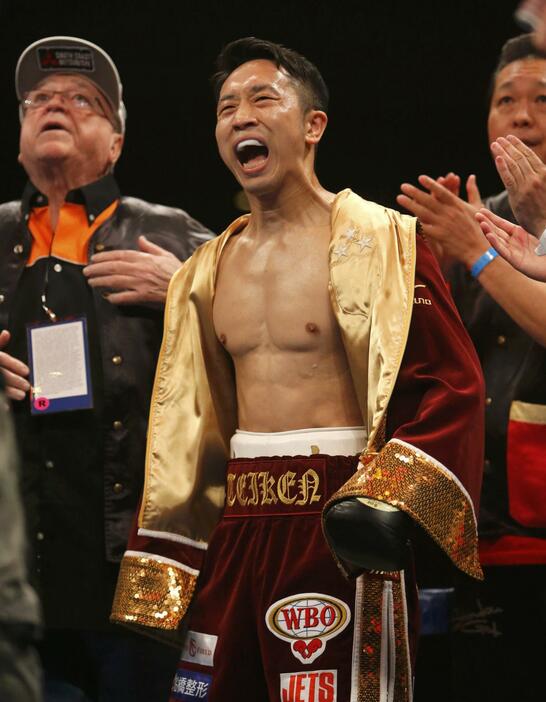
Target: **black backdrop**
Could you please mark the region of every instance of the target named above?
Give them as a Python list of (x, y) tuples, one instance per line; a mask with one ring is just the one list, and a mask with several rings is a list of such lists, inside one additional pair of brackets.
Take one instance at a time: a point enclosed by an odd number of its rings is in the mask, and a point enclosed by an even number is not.
[(502, 42), (519, 32), (512, 18), (516, 0), (426, 0), (421, 2), (325, 0), (282, 2), (226, 0), (140, 0), (113, 0), (109, 2), (0, 0), (0, 73), (1, 157), (0, 202), (19, 197), (25, 177), (17, 163), (18, 121), (13, 82), (14, 67), (22, 49), (40, 37), (61, 33), (80, 36), (101, 45), (114, 59), (121, 74), (128, 114), (126, 147), (116, 171), (123, 193), (185, 208), (217, 232), (237, 214), (233, 201), (238, 186), (218, 158), (214, 140), (214, 110), (208, 80), (217, 51), (229, 40), (250, 34), (278, 41), (298, 50), (319, 65), (331, 92), (330, 122), (320, 150), (318, 172), (324, 186), (334, 191), (349, 186), (366, 197), (392, 206), (402, 180), (414, 181), (420, 172), (438, 175), (450, 169), (465, 175), (476, 171), (483, 194), (499, 190), (499, 182), (489, 156), (485, 128), (487, 83)]

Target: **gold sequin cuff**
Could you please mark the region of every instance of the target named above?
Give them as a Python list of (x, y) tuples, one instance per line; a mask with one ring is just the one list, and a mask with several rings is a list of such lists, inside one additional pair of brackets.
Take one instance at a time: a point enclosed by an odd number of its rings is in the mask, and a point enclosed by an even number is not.
[(188, 608), (196, 586), (198, 571), (190, 569), (175, 561), (141, 552), (128, 551), (122, 561), (112, 609), (111, 621), (132, 626), (145, 627), (155, 630), (177, 630)]
[(369, 497), (388, 503), (404, 511), (425, 530), (449, 557), (457, 568), (474, 578), (482, 581), (483, 575), (479, 561), (476, 520), (471, 500), (463, 486), (450, 471), (425, 453), (406, 443), (393, 439), (387, 443), (383, 449), (369, 461), (363, 456), (358, 470), (332, 497), (326, 505), (325, 510), (333, 503), (348, 497)]

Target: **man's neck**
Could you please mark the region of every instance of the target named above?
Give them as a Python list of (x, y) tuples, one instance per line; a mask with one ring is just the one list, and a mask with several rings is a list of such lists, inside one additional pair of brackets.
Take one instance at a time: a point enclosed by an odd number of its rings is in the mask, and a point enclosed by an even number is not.
[(269, 237), (286, 230), (304, 229), (329, 225), (331, 208), (335, 195), (324, 189), (314, 176), (311, 182), (298, 183), (290, 187), (284, 187), (281, 192), (259, 196), (248, 194), (251, 212), (251, 230), (261, 237)]
[(84, 186), (91, 182), (88, 178), (71, 174), (62, 169), (45, 167), (36, 172), (31, 175), (31, 180), (34, 185), (48, 200), (50, 221), (52, 230), (55, 231), (59, 216), (60, 210), (64, 203), (69, 192), (76, 189)]

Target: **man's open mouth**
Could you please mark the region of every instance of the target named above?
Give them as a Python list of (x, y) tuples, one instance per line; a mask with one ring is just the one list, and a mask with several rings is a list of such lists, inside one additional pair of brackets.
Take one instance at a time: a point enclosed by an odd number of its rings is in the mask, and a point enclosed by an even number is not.
[(253, 138), (243, 140), (236, 145), (235, 151), (237, 158), (244, 170), (249, 172), (261, 169), (265, 164), (268, 158), (269, 151), (266, 145), (259, 140)]
[(66, 127), (62, 124), (59, 122), (51, 121), (49, 122), (48, 122), (42, 127), (41, 132), (44, 132), (48, 131), (57, 130), (67, 131)]

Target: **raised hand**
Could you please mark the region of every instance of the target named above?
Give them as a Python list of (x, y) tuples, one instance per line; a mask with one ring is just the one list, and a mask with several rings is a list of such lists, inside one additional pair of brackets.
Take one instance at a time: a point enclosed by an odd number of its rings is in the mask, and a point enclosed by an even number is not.
[(532, 278), (542, 281), (546, 281), (546, 256), (539, 256), (534, 252), (538, 244), (538, 239), (518, 225), (496, 215), (483, 207), (475, 216), (488, 240), (503, 258), (504, 258), (515, 268)]
[(495, 158), (495, 164), (502, 180), (507, 190), (511, 207), (520, 225), (533, 235), (539, 237), (546, 227), (546, 166), (535, 153), (518, 138), (509, 134), (506, 138), (500, 137), (491, 144), (491, 150)]
[(444, 186), (428, 176), (422, 175), (418, 180), (424, 191), (410, 184), (405, 183), (401, 185), (402, 194), (397, 197), (398, 203), (419, 218), (424, 234), (442, 246), (443, 253), (470, 266), (490, 247), (475, 218), (475, 206), (464, 201)]

